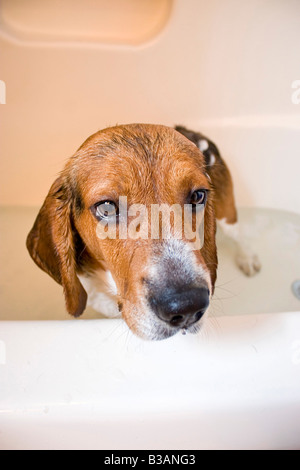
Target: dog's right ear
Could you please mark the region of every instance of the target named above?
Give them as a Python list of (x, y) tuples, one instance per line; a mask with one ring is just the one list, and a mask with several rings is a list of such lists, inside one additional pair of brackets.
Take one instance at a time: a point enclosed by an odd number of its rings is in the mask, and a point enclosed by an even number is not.
[(86, 307), (87, 295), (76, 273), (76, 256), (74, 239), (75, 235), (71, 219), (71, 212), (72, 194), (64, 176), (60, 176), (53, 184), (39, 213), (32, 229), (28, 235), (26, 245), (31, 256), (37, 265), (51, 276), (56, 281), (63, 286), (67, 309), (70, 314), (76, 317), (80, 315)]

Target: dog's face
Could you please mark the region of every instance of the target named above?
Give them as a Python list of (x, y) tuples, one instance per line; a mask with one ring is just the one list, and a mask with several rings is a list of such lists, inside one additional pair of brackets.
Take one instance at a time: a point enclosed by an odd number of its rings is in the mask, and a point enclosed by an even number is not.
[[(128, 125), (103, 130), (90, 137), (69, 161), (60, 177), (53, 185), (28, 239), (28, 248), (36, 263), (64, 286), (67, 310), (77, 317), (85, 309), (86, 295), (76, 273), (86, 273), (103, 268), (110, 271), (117, 287), (117, 302), (122, 316), (133, 332), (146, 339), (161, 339), (171, 336), (181, 329), (195, 332), (199, 325), (213, 292), (216, 276), (217, 261), (215, 241), (215, 224), (210, 183), (205, 172), (204, 158), (196, 146), (174, 130), (163, 126), (141, 125)], [(167, 237), (163, 235), (162, 223), (152, 207), (175, 207), (184, 215), (185, 204), (191, 208), (191, 223), (195, 225), (196, 212), (200, 207), (204, 214), (204, 238), (200, 249), (195, 249), (193, 242), (183, 231), (179, 237), (175, 223), (175, 213), (170, 218), (170, 228)], [(134, 235), (129, 235), (129, 226), (134, 227)], [(104, 234), (111, 229), (110, 236)], [(153, 230), (154, 220), (157, 227)]]

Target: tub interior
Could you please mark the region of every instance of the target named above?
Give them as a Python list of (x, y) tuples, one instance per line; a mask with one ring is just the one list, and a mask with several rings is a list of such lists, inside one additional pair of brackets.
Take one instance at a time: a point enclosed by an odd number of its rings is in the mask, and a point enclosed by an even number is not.
[(43, 2), (15, 0), (2, 0), (0, 8), (0, 16), (3, 30), (12, 38), (25, 41), (32, 41), (32, 43), (54, 43), (77, 42), (81, 41), (94, 44), (136, 45), (150, 39), (160, 31), (168, 20), (172, 5), (172, 0), (125, 0), (115, 0), (111, 1), (105, 0), (72, 0), (56, 1), (44, 0)]
[[(211, 318), (226, 315), (240, 315), (299, 311), (300, 302), (292, 292), (292, 283), (300, 277), (300, 215), (287, 211), (258, 208), (239, 208), (239, 217), (244, 235), (260, 258), (262, 265), (262, 271), (251, 279), (242, 274), (235, 264), (234, 258), (235, 250), (234, 243), (226, 237), (218, 230), (217, 239), (219, 258), (218, 276), (215, 293), (209, 311)], [(62, 288), (46, 274), (39, 269), (30, 258), (25, 246), (26, 237), (38, 212), (38, 207), (0, 207), (0, 262), (1, 266), (0, 277), (1, 301), (0, 320), (71, 320), (65, 309)], [(102, 318), (101, 314), (88, 307), (81, 318), (86, 319)]]

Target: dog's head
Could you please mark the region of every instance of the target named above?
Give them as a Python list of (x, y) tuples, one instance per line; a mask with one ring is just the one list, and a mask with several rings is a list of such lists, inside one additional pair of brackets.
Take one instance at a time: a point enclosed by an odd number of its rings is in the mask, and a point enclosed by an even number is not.
[[(116, 301), (123, 317), (133, 332), (147, 339), (161, 339), (171, 336), (181, 329), (195, 332), (212, 296), (216, 277), (217, 259), (215, 241), (215, 224), (211, 185), (205, 171), (205, 162), (202, 154), (194, 144), (173, 129), (163, 126), (135, 124), (105, 129), (88, 138), (66, 165), (62, 173), (52, 186), (27, 239), (27, 247), (35, 262), (63, 286), (68, 313), (78, 317), (86, 308), (87, 295), (77, 275), (103, 269), (110, 271), (117, 288)], [(196, 219), (199, 209), (202, 214), (203, 231), (201, 245), (195, 248), (195, 240), (182, 230), (185, 216), (189, 213), (191, 226), (197, 229)], [(158, 211), (163, 207), (177, 209), (170, 214), (168, 233), (164, 234), (163, 212)], [(181, 215), (180, 222), (174, 220)]]

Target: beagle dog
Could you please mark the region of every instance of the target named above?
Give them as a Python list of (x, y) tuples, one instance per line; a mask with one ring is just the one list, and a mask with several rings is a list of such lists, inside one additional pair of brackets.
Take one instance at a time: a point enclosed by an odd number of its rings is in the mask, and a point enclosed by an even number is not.
[[(60, 175), (53, 184), (27, 238), (27, 248), (35, 263), (63, 287), (67, 311), (76, 318), (82, 314), (87, 304), (103, 314), (112, 317), (122, 316), (132, 331), (143, 339), (158, 340), (170, 337), (179, 331), (195, 333), (199, 330), (213, 294), (217, 275), (216, 220), (237, 243), (237, 263), (246, 275), (252, 275), (261, 268), (258, 259), (240, 240), (231, 176), (215, 144), (201, 134), (179, 126), (174, 129), (162, 125), (132, 124), (104, 129), (89, 137), (68, 161)], [(180, 238), (174, 227), (175, 216), (171, 217), (168, 237), (163, 237), (160, 213), (156, 220), (159, 228), (155, 237), (150, 236), (151, 214), (150, 208), (156, 205), (167, 207), (175, 205), (181, 210), (190, 209), (190, 222), (194, 227), (198, 210), (202, 213), (202, 239), (200, 248), (196, 250), (192, 239), (184, 234)], [(144, 220), (150, 223), (141, 235), (141, 218), (134, 218), (133, 207), (146, 210)], [(126, 227), (134, 222), (136, 236), (126, 236)], [(110, 227), (114, 228), (114, 236), (104, 236)], [(127, 206), (121, 208), (120, 201), (125, 199)]]

